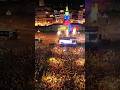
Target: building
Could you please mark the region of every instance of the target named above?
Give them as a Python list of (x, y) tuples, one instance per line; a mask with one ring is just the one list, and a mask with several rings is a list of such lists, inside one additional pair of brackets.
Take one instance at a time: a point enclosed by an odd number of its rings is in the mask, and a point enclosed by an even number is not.
[(47, 26), (53, 24), (54, 20), (54, 18), (53, 13), (51, 8), (45, 6), (44, 1), (45, 0), (39, 0), (39, 6), (36, 8), (35, 13), (35, 26)]
[[(40, 0), (39, 3), (39, 5), (36, 9), (35, 22), (35, 26), (48, 26), (54, 24), (65, 24), (65, 23), (64, 19), (67, 18), (69, 18), (70, 23), (78, 23), (83, 24), (85, 21), (85, 19), (83, 19), (84, 14), (85, 10), (83, 9), (84, 7), (81, 8), (79, 12), (76, 10), (71, 10), (71, 11), (70, 13), (67, 6), (65, 10), (62, 9), (58, 10), (53, 10), (49, 7), (46, 7), (44, 1), (45, 0)], [(65, 16), (66, 15), (68, 16)]]

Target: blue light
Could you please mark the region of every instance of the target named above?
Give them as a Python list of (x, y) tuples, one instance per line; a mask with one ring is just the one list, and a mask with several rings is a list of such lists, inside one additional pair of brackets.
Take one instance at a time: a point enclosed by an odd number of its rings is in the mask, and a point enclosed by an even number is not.
[(70, 18), (70, 16), (64, 16), (65, 21), (66, 20), (69, 20)]

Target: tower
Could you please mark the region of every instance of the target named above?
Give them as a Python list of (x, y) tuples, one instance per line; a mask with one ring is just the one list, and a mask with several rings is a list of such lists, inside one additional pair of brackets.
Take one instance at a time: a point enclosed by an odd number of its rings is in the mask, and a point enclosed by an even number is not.
[(70, 31), (70, 16), (68, 6), (66, 6), (66, 8), (64, 16), (64, 25), (69, 29), (66, 31), (67, 35), (67, 37)]
[(64, 16), (64, 20), (69, 20), (70, 18), (70, 16), (68, 6), (66, 6), (65, 15)]

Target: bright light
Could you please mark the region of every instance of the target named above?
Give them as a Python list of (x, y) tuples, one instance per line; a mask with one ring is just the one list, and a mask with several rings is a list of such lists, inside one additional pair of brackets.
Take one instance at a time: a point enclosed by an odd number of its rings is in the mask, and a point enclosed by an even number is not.
[(64, 25), (68, 26), (70, 23), (69, 19), (68, 21), (67, 19), (64, 23)]
[(50, 66), (55, 67), (53, 68), (58, 68), (63, 66), (63, 60), (58, 58), (50, 58), (48, 61)]
[(59, 40), (59, 44), (63, 44), (61, 43), (66, 44), (72, 44), (72, 40)]
[(76, 33), (76, 28), (73, 28), (73, 30), (72, 34), (75, 35)]
[(63, 83), (64, 79), (63, 81), (62, 77), (53, 75), (47, 73), (46, 75), (42, 76), (42, 80), (45, 86), (48, 85), (50, 86), (48, 86), (49, 88), (56, 87), (61, 87)]
[(58, 31), (57, 34), (58, 36), (61, 35), (61, 31)]
[(64, 31), (69, 29), (65, 26), (61, 26), (57, 29), (60, 31)]
[(69, 36), (69, 33), (67, 29), (66, 32), (66, 36)]
[(39, 30), (36, 32), (41, 32)]
[(50, 58), (49, 61), (52, 62), (57, 61), (55, 58)]
[(64, 53), (66, 50), (67, 49), (63, 49)]
[(35, 26), (38, 26), (38, 23), (35, 23)]
[(69, 12), (65, 12), (65, 15), (68, 16), (69, 14)]
[(63, 11), (65, 10), (60, 10), (61, 13), (65, 12)]
[(76, 65), (79, 66), (84, 66), (85, 62), (85, 59), (81, 58), (80, 59), (75, 61)]
[(55, 17), (52, 15), (50, 15), (50, 17)]
[(78, 20), (78, 23), (83, 24), (85, 23), (85, 19), (83, 18), (82, 20)]
[(47, 14), (48, 14), (48, 12), (44, 12)]

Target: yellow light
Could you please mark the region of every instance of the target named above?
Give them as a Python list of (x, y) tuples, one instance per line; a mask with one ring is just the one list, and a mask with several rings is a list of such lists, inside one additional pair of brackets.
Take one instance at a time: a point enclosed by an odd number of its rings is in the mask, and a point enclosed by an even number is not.
[(38, 23), (35, 23), (35, 26), (38, 26)]
[(66, 32), (66, 36), (69, 36), (69, 33), (67, 29)]
[(73, 32), (72, 34), (75, 35), (76, 33), (76, 27), (75, 29), (74, 27)]
[(61, 31), (58, 31), (57, 34), (58, 36), (61, 35)]
[(64, 26), (61, 26), (57, 29), (61, 31), (68, 30), (68, 27)]
[(55, 58), (51, 58), (48, 60), (52, 61), (56, 59)]
[(80, 58), (79, 60), (75, 61), (78, 66), (84, 66), (85, 62), (85, 59)]

